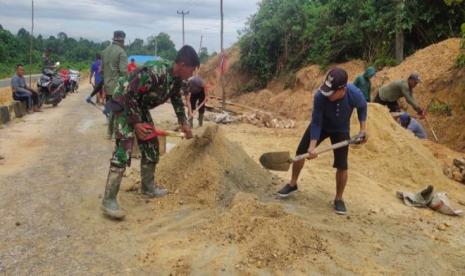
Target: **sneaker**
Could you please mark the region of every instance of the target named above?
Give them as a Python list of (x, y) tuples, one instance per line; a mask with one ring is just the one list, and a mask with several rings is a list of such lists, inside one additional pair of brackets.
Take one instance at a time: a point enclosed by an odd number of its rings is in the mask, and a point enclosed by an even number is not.
[(90, 104), (93, 104), (92, 100), (90, 96), (89, 95), (86, 99), (86, 102)]
[(345, 205), (344, 201), (342, 200), (336, 200), (335, 199), (334, 204), (335, 213), (341, 215), (345, 215), (347, 211)]
[(298, 189), (297, 185), (293, 186), (291, 186), (288, 184), (286, 184), (282, 189), (278, 191), (277, 195), (284, 198), (289, 196), (292, 193), (297, 191)]

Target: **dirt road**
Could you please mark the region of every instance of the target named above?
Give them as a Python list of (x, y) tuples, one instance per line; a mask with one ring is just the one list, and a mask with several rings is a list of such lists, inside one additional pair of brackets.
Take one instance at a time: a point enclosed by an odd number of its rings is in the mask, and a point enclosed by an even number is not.
[[(389, 165), (395, 159), (379, 145), (368, 145), (364, 157), (351, 157), (353, 168), (346, 195), (349, 209), (349, 216), (337, 216), (332, 212), (330, 203), (334, 190), (331, 154), (324, 156), (305, 168), (301, 182), (301, 193), (285, 201), (269, 198), (261, 203), (248, 194), (241, 194), (228, 206), (211, 206), (186, 200), (176, 190), (164, 199), (148, 200), (136, 193), (123, 191), (132, 185), (138, 164), (136, 159), (120, 192), (120, 201), (129, 214), (123, 222), (114, 222), (103, 217), (99, 209), (113, 143), (104, 139), (105, 119), (98, 111), (84, 102), (84, 96), (88, 94), (88, 87), (83, 87), (80, 92), (69, 97), (56, 108), (46, 108), (45, 112), (33, 114), (0, 130), (0, 153), (5, 159), (0, 161), (0, 273), (7, 275), (106, 275), (114, 274), (133, 275), (193, 275), (268, 274), (289, 275), (290, 270), (297, 274), (464, 274), (465, 270), (463, 259), (465, 246), (463, 218), (448, 217), (425, 209), (421, 210), (406, 207), (395, 198), (395, 190), (403, 187), (411, 191), (423, 186), (423, 181), (434, 174), (406, 177), (411, 172), (407, 169), (400, 171), (399, 175), (390, 176)], [(298, 141), (301, 130), (268, 130), (246, 125), (222, 127), (226, 137), (242, 146), (255, 161), (260, 153), (272, 149), (292, 149)], [(158, 124), (172, 125), (175, 120), (171, 106), (164, 106), (153, 113)], [(452, 195), (453, 199), (465, 197), (464, 189), (453, 182), (444, 181), (439, 187)], [(186, 164), (179, 164), (173, 173), (182, 172)], [(277, 190), (281, 184), (278, 180), (269, 190)], [(199, 183), (203, 190), (211, 190), (207, 183)], [(393, 151), (399, 152), (413, 150), (405, 147)], [(278, 173), (279, 178), (287, 178), (288, 173)], [(390, 159), (381, 160), (380, 155)]]

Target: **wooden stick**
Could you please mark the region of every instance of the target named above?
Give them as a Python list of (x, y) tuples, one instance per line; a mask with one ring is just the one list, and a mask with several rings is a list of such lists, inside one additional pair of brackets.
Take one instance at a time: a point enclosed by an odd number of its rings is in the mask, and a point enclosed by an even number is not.
[(424, 118), (430, 129), (437, 143), (438, 142), (439, 144), (439, 140), (432, 126), (429, 122), (429, 121), (425, 116)]

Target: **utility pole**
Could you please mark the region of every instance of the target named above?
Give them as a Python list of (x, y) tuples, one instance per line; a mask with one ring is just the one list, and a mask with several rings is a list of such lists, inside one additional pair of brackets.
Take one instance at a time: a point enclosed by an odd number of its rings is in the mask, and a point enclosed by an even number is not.
[(185, 11), (184, 10), (180, 11), (177, 11), (178, 16), (179, 15), (182, 15), (182, 33), (183, 43), (183, 47), (185, 44), (185, 38), (184, 23), (184, 19), (185, 15), (189, 15), (189, 11)]
[(198, 53), (200, 54), (201, 49), (202, 49), (203, 35), (202, 33), (200, 40), (199, 48)]
[(397, 6), (396, 27), (396, 33), (395, 52), (397, 64), (403, 61), (404, 57), (404, 36), (402, 28), (402, 22), (403, 18), (402, 16), (404, 8), (404, 0), (398, 0)]
[(32, 87), (32, 58), (33, 44), (33, 40), (34, 22), (34, 0), (31, 0), (31, 28), (30, 41), (30, 45), (29, 62), (30, 60), (29, 69), (29, 87)]
[(223, 113), (225, 110), (225, 102), (226, 100), (223, 77), (224, 71), (224, 64), (225, 60), (223, 44), (223, 29), (224, 31), (223, 20), (224, 16), (223, 9), (223, 0), (220, 0), (220, 4), (221, 22), (221, 49), (220, 74), (220, 80), (222, 91), (222, 107)]

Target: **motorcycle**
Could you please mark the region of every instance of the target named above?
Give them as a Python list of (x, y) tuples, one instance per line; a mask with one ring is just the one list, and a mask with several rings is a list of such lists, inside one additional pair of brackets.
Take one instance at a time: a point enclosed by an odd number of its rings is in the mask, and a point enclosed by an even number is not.
[[(44, 68), (41, 77), (37, 80), (37, 85), (39, 97), (39, 108), (44, 104), (52, 104), (55, 108), (60, 101), (64, 98), (65, 94), (65, 90), (64, 81), (55, 71), (50, 68)], [(56, 66), (60, 65), (57, 61)]]
[(79, 71), (70, 69), (69, 72), (69, 76), (70, 90), (72, 93), (77, 92), (77, 91), (79, 87), (80, 77), (80, 73)]

